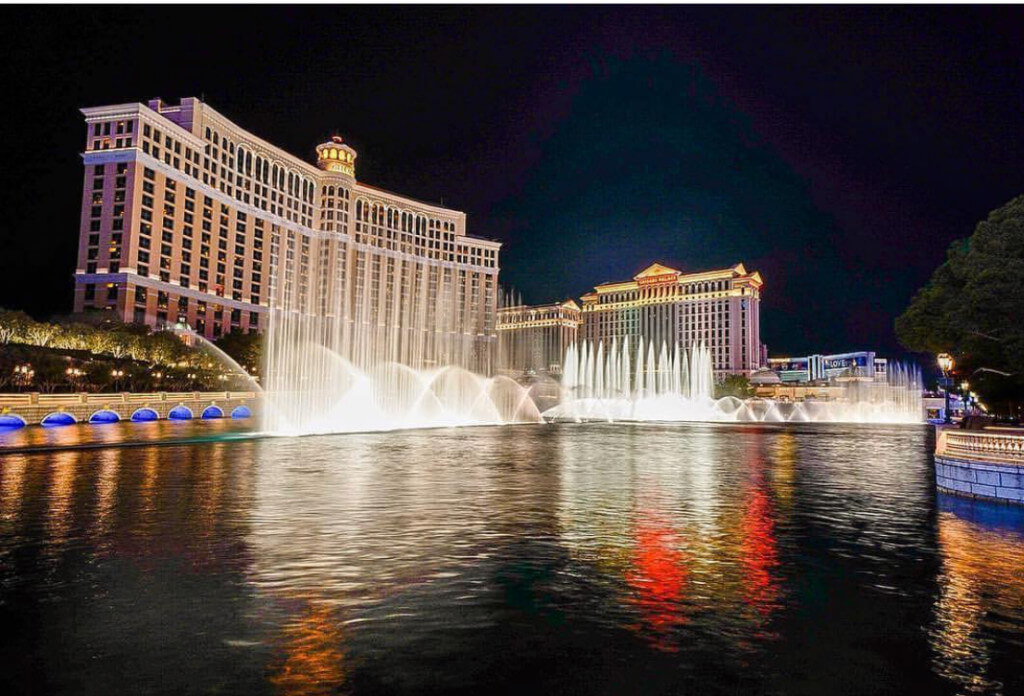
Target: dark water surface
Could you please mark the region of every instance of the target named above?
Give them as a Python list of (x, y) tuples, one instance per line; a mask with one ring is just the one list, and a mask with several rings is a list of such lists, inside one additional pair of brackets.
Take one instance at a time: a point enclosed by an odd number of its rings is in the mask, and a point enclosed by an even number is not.
[[(302, 438), (233, 439), (182, 444), (0, 455), (0, 693), (109, 694), (513, 693), (536, 694), (725, 694), (1024, 693), (1024, 510), (938, 496), (931, 466), (932, 434), (925, 427), (597, 425), (593, 424), (444, 430)], [(229, 435), (242, 427), (228, 422), (165, 425), (175, 438)], [(102, 432), (111, 441), (143, 433), (126, 423)], [(96, 431), (82, 425), (79, 437), (96, 439)]]

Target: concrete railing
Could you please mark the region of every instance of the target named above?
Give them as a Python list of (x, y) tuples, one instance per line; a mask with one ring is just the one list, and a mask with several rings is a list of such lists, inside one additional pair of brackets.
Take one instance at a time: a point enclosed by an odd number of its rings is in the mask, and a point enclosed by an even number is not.
[(1024, 466), (1024, 431), (960, 431), (945, 429), (939, 432), (935, 455), (959, 458), (1005, 462)]
[(252, 415), (260, 405), (260, 394), (256, 392), (220, 392), (87, 393), (57, 394), (37, 393), (0, 394), (0, 426), (42, 424), (66, 424), (70, 422), (109, 422), (113, 420), (144, 420), (191, 417), (248, 417), (237, 414)]
[(935, 455), (936, 483), (940, 490), (956, 494), (1024, 505), (1024, 430), (1008, 430), (963, 431), (945, 428), (938, 431)]
[(24, 405), (50, 405), (54, 406), (105, 403), (139, 403), (153, 401), (164, 401), (222, 399), (227, 400), (256, 398), (256, 392), (200, 392), (164, 392), (142, 393), (125, 392), (107, 393), (45, 393), (35, 392), (0, 394), (0, 408)]

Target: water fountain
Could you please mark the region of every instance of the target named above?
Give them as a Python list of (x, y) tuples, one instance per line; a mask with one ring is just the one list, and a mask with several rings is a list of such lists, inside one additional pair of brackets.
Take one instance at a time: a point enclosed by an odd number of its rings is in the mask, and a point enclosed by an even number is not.
[[(303, 254), (296, 254), (297, 242), (290, 233), (271, 236), (270, 308), (263, 345), (263, 430), (288, 435), (554, 421), (799, 421), (920, 422), (920, 376), (913, 370), (896, 367), (886, 382), (849, 382), (840, 400), (791, 403), (761, 399), (715, 398), (711, 350), (700, 344), (687, 349), (630, 339), (568, 347), (561, 384), (521, 384), (507, 376), (492, 376), (493, 345), (482, 330), (486, 323), (464, 301), (471, 288), (447, 271), (422, 259), (391, 260), (388, 266), (356, 245), (348, 257), (331, 246), (338, 240), (303, 240)], [(542, 416), (537, 401), (547, 407)]]
[(714, 397), (714, 380), (710, 350), (700, 343), (689, 350), (647, 343), (641, 338), (632, 345), (628, 337), (620, 343), (614, 339), (606, 349), (604, 343), (573, 345), (566, 350), (561, 403), (541, 414), (549, 421), (623, 421), (814, 422), (917, 423), (922, 419), (920, 374), (914, 367), (893, 365), (885, 381), (851, 379), (845, 383), (839, 399), (789, 402), (758, 398)]
[(540, 415), (526, 389), (507, 377), (485, 377), (456, 366), (416, 369), (397, 362), (382, 362), (361, 368), (328, 346), (314, 343), (299, 343), (274, 356), (264, 405), (264, 424), (268, 431), (289, 435), (515, 423), (541, 421)]
[(190, 326), (183, 322), (178, 322), (169, 328), (183, 342), (207, 356), (214, 362), (220, 364), (226, 371), (223, 377), (230, 383), (226, 386), (232, 386), (255, 392), (262, 392), (262, 388), (256, 378), (233, 358), (215, 344), (193, 330)]
[[(263, 428), (268, 432), (290, 435), (535, 422), (543, 422), (527, 388), (507, 377), (482, 375), (469, 368), (483, 366), (476, 334), (458, 328), (463, 325), (454, 316), (460, 311), (455, 287), (429, 288), (425, 285), (409, 289), (401, 324), (397, 324), (390, 297), (383, 306), (369, 295), (369, 286), (343, 285), (335, 294), (325, 290), (316, 303), (287, 292), (287, 284), (281, 284), (279, 306), (271, 311), (264, 341), (264, 389)], [(317, 289), (317, 278), (307, 287)]]

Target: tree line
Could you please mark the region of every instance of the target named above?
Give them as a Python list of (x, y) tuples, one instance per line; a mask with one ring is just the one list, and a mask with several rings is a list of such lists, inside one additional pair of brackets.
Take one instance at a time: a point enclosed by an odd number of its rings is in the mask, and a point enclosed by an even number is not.
[[(37, 321), (24, 312), (0, 308), (0, 391), (82, 391), (127, 390), (131, 391), (251, 388), (251, 381), (230, 368), (217, 353), (202, 342), (189, 345), (172, 331), (154, 331), (148, 326), (121, 322), (104, 314), (85, 314), (59, 318), (52, 321)], [(253, 376), (258, 373), (260, 358), (260, 340), (258, 335), (229, 333), (214, 343)]]
[(989, 214), (968, 238), (955, 241), (948, 249), (945, 262), (938, 267), (926, 285), (915, 294), (907, 309), (895, 322), (896, 337), (909, 350), (934, 354), (949, 353), (956, 359), (955, 376), (958, 383), (969, 382), (969, 388), (999, 412), (1019, 417), (1024, 395), (1024, 196), (1020, 196)]

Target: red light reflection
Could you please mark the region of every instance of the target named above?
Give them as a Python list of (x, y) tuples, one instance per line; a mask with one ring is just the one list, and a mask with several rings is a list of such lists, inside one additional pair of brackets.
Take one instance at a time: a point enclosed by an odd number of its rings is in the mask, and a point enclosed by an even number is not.
[(679, 548), (680, 540), (679, 535), (655, 516), (645, 515), (643, 521), (636, 526), (635, 533), (636, 544), (631, 570), (626, 573), (626, 582), (633, 591), (632, 601), (641, 612), (641, 625), (636, 627), (636, 631), (648, 634), (655, 646), (664, 650), (673, 651), (679, 649), (669, 641), (672, 629), (687, 622), (688, 618), (683, 612), (682, 603), (685, 597), (689, 577), (688, 558)]
[(779, 564), (771, 501), (766, 491), (761, 486), (750, 489), (749, 498), (741, 522), (742, 538), (740, 550), (740, 558), (743, 571), (743, 584), (746, 602), (756, 608), (761, 615), (766, 617), (776, 608), (779, 591), (778, 579), (774, 574), (774, 570)]

